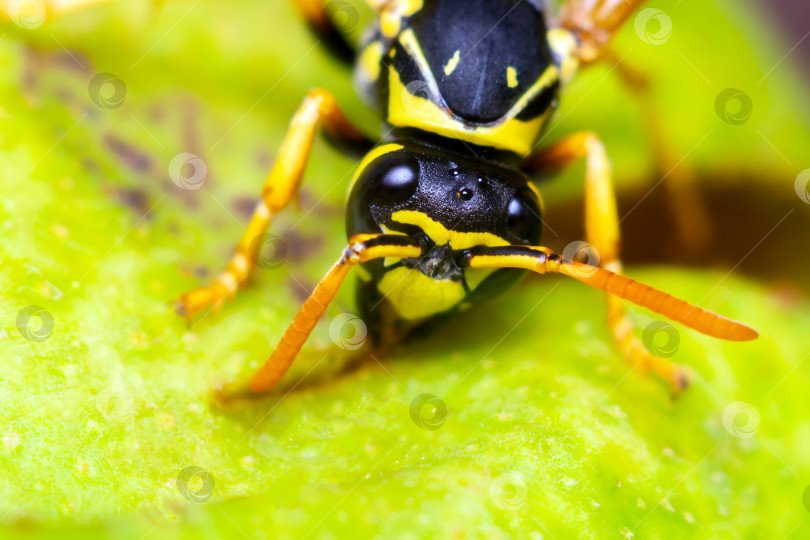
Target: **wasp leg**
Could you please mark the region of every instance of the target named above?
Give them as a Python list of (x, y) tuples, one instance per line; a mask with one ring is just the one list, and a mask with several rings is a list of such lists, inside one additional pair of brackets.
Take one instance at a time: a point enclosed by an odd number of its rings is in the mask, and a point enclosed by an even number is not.
[[(619, 257), (620, 235), (617, 210), (610, 166), (604, 146), (594, 133), (584, 132), (566, 137), (547, 150), (529, 158), (524, 168), (528, 173), (556, 170), (580, 159), (586, 159), (585, 212), (587, 239), (596, 250), (604, 269), (620, 274), (622, 267)], [(627, 316), (627, 309), (619, 297), (607, 294), (607, 323), (613, 335), (614, 342), (630, 365), (638, 365), (643, 372), (649, 370), (668, 382), (676, 393), (688, 387), (687, 373), (683, 367), (668, 360), (650, 355), (633, 332), (633, 327)]]
[(340, 111), (333, 96), (325, 90), (317, 89), (309, 93), (292, 119), (290, 128), (280, 150), (276, 161), (264, 185), (261, 199), (257, 205), (233, 256), (224, 271), (220, 273), (211, 285), (193, 290), (182, 295), (177, 302), (177, 312), (191, 320), (194, 314), (212, 305), (217, 311), (226, 298), (235, 295), (237, 289), (255, 265), (254, 259), (251, 255), (251, 246), (254, 240), (266, 231), (274, 216), (286, 207), (296, 195), (308, 160), (315, 135), (321, 127), (329, 137), (343, 139), (352, 143), (365, 145), (367, 140), (364, 135), (351, 125)]
[(563, 79), (570, 80), (580, 64), (587, 64), (601, 61), (613, 63), (622, 81), (636, 94), (641, 105), (646, 130), (652, 143), (652, 152), (661, 176), (667, 180), (665, 185), (672, 205), (674, 220), (679, 241), (688, 255), (696, 256), (702, 253), (710, 242), (711, 222), (708, 211), (696, 185), (694, 175), (678, 156), (667, 137), (663, 122), (653, 100), (652, 83), (644, 73), (627, 65), (609, 48), (610, 41), (630, 16), (646, 0), (570, 0), (563, 7), (557, 28), (549, 30), (549, 41), (560, 62)]
[[(475, 247), (462, 262), (471, 268), (522, 268), (542, 274), (549, 273), (563, 274), (607, 293), (609, 302), (614, 302), (614, 306), (609, 308), (609, 319), (616, 338), (627, 358), (646, 365), (655, 373), (669, 382), (676, 393), (685, 388), (686, 380), (682, 368), (669, 362), (649, 355), (634, 338), (630, 324), (625, 318), (621, 300), (627, 300), (695, 330), (710, 336), (731, 341), (748, 341), (758, 338), (757, 332), (749, 326), (688, 303), (661, 291), (610, 270), (565, 259), (547, 248), (538, 246), (507, 246), (503, 247)], [(618, 261), (614, 261), (613, 268), (619, 267)]]
[(577, 57), (583, 63), (589, 63), (599, 59), (610, 41), (622, 27), (625, 22), (636, 9), (647, 0), (569, 0), (562, 7), (559, 22), (560, 27), (571, 32), (576, 36), (578, 44)]
[(565, 5), (558, 27), (549, 29), (548, 38), (561, 69), (561, 78), (565, 81), (571, 80), (581, 64), (593, 63), (598, 61), (612, 62), (623, 83), (635, 93), (641, 105), (646, 130), (651, 141), (654, 161), (662, 178), (667, 180), (665, 185), (672, 206), (677, 235), (686, 255), (699, 256), (710, 243), (711, 224), (710, 215), (696, 185), (695, 176), (670, 143), (666, 135), (665, 125), (653, 100), (652, 83), (645, 73), (627, 65), (608, 47), (611, 38), (635, 9), (642, 4), (644, 0), (573, 0)]
[(379, 234), (365, 234), (352, 237), (348, 246), (341, 257), (318, 284), (310, 296), (305, 302), (285, 332), (278, 345), (264, 365), (254, 374), (249, 383), (249, 388), (252, 393), (261, 393), (273, 387), (285, 374), (326, 309), (335, 296), (351, 268), (355, 265), (375, 259), (389, 257), (418, 257), (423, 253), (419, 242), (403, 235)]
[(359, 14), (354, 7), (344, 0), (291, 0), (301, 13), (310, 29), (321, 44), (323, 44), (336, 59), (347, 65), (352, 65), (356, 55), (355, 47), (347, 40), (346, 33), (352, 32), (359, 23)]
[(625, 85), (636, 95), (641, 106), (646, 131), (649, 136), (653, 158), (660, 177), (666, 180), (664, 184), (671, 205), (672, 215), (680, 244), (689, 255), (696, 256), (704, 252), (711, 243), (712, 226), (709, 212), (699, 190), (694, 173), (669, 141), (665, 128), (665, 124), (653, 99), (653, 83), (647, 74), (623, 62), (611, 51), (606, 51), (604, 57), (606, 61), (615, 61), (616, 71)]

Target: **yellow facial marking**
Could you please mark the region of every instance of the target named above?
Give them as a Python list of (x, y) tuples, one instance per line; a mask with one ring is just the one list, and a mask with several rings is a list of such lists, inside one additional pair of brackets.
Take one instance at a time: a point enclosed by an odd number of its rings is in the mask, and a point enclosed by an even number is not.
[(392, 304), (400, 316), (407, 320), (416, 320), (428, 317), (453, 308), (465, 298), (466, 293), (461, 283), (447, 280), (441, 281), (432, 279), (418, 270), (400, 267), (385, 274), (378, 284), (378, 289)]
[(519, 83), (518, 80), (517, 72), (515, 68), (510, 65), (507, 69), (507, 84), (509, 88), (513, 88), (517, 87)]
[(444, 67), (444, 72), (446, 76), (450, 76), (457, 66), (460, 60), (460, 51), (456, 50), (453, 56)]
[(381, 156), (388, 153), (400, 150), (404, 147), (401, 145), (391, 143), (393, 144), (388, 144), (377, 147), (370, 151), (363, 159), (357, 169), (348, 187), (347, 196), (350, 194), (361, 173), (372, 161)]
[(421, 212), (409, 210), (401, 210), (392, 214), (392, 220), (399, 223), (417, 226), (434, 242), (439, 245), (449, 244), (452, 249), (461, 250), (481, 245), (492, 247), (505, 246), (510, 245), (508, 241), (492, 233), (484, 232), (461, 232), (449, 230), (443, 225)]

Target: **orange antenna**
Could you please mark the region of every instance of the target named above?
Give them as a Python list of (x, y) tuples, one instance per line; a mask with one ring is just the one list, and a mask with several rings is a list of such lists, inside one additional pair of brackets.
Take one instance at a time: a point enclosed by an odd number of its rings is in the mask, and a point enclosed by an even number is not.
[(541, 274), (554, 273), (566, 275), (590, 286), (629, 301), (706, 335), (721, 339), (733, 341), (749, 341), (757, 338), (758, 334), (754, 329), (744, 324), (699, 307), (645, 284), (605, 269), (566, 259), (547, 248), (538, 247), (515, 246), (511, 247), (481, 249), (468, 258), (470, 268), (497, 268), (510, 267), (527, 269)]

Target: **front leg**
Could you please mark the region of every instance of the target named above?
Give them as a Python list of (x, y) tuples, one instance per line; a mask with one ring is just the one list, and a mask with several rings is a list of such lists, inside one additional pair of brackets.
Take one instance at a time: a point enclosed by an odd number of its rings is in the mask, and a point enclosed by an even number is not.
[[(585, 211), (587, 241), (596, 249), (603, 267), (617, 274), (621, 273), (622, 265), (619, 257), (620, 235), (619, 224), (610, 164), (603, 144), (594, 133), (584, 132), (566, 137), (545, 151), (529, 158), (524, 167), (527, 173), (552, 172), (581, 159), (586, 159)], [(621, 298), (608, 293), (607, 298), (607, 323), (613, 335), (614, 343), (628, 362), (644, 371), (649, 370), (669, 383), (676, 394), (688, 386), (687, 372), (682, 366), (650, 354), (633, 332), (633, 326), (627, 315), (627, 309)]]
[[(313, 33), (317, 38), (335, 58), (350, 66), (354, 62), (356, 51), (345, 35), (352, 31), (359, 23), (359, 13), (350, 5), (342, 0), (290, 0), (298, 9)], [(336, 15), (344, 17), (340, 28), (335, 19)]]
[(274, 216), (286, 207), (298, 192), (315, 136), (322, 127), (328, 137), (352, 144), (366, 146), (366, 137), (349, 123), (339, 109), (333, 96), (327, 90), (315, 89), (307, 95), (292, 120), (289, 131), (281, 147), (277, 160), (265, 182), (261, 197), (233, 256), (223, 272), (219, 274), (211, 285), (195, 289), (182, 295), (177, 302), (176, 311), (190, 321), (194, 314), (210, 306), (217, 311), (225, 299), (234, 295), (256, 264), (255, 254), (251, 254), (251, 246), (256, 238), (265, 233)]
[(599, 59), (612, 39), (621, 29), (626, 21), (635, 10), (647, 0), (568, 0), (562, 7), (559, 26), (575, 35), (578, 44), (576, 52), (577, 59), (584, 63), (590, 63)]

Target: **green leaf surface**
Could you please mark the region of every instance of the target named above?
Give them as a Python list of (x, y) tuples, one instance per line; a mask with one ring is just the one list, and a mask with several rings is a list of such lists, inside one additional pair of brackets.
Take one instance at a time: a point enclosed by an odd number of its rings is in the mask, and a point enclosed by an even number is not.
[[(627, 367), (609, 342), (601, 294), (555, 277), (532, 277), (504, 296), (463, 314), (441, 333), (351, 368), (329, 338), (329, 320), (354, 309), (351, 286), (342, 291), (281, 389), (259, 400), (221, 405), (210, 396), (213, 386), (254, 369), (268, 355), (308, 291), (338, 256), (343, 245), (343, 197), (355, 164), (318, 141), (301, 196), (301, 210), (285, 212), (272, 226), (291, 249), (282, 268), (260, 271), (247, 289), (215, 315), (202, 316), (190, 330), (172, 311), (172, 299), (209, 279), (223, 265), (239, 236), (295, 108), (308, 88), (326, 86), (365, 128), (374, 132), (379, 120), (353, 96), (349, 74), (317, 47), (285, 2), (172, 2), (157, 10), (138, 2), (93, 7), (28, 30), (6, 22), (0, 29), (0, 330), (0, 535), (4, 537), (159, 538), (443, 537), (616, 538), (801, 538), (810, 532), (802, 495), (808, 481), (807, 352), (810, 306), (803, 297), (725, 269), (629, 268), (628, 274), (751, 325), (762, 334), (753, 344), (721, 343), (682, 329), (675, 360), (692, 367), (695, 385), (674, 401), (663, 385)], [(616, 50), (649, 73), (676, 152), (705, 179), (755, 182), (793, 199), (796, 216), (810, 208), (794, 196), (794, 180), (806, 160), (808, 112), (803, 86), (783, 56), (793, 45), (763, 36), (763, 17), (747, 4), (720, 0), (708, 3), (652, 3), (671, 17), (674, 32), (662, 46), (643, 42), (630, 23)], [(545, 142), (580, 129), (594, 129), (606, 140), (621, 189), (657, 183), (638, 103), (606, 65), (589, 68), (570, 86)], [(180, 189), (168, 176), (169, 162), (183, 151), (202, 156), (209, 173), (199, 190)], [(714, 110), (717, 94), (732, 86), (750, 95), (755, 111), (745, 125), (727, 125)], [(98, 107), (89, 89), (98, 73), (114, 74), (127, 90), (118, 108)], [(435, 395), (448, 409), (440, 428), (427, 430), (412, 418), (412, 403), (421, 394)], [(42, 307), (53, 319), (52, 333), (42, 341), (25, 339), (19, 323), (27, 305)], [(582, 191), (582, 168), (576, 167), (548, 186), (548, 203), (576, 200)], [(189, 466), (205, 470), (184, 493), (179, 487)], [(640, 330), (654, 319), (640, 310), (632, 313)], [(209, 500), (193, 502), (198, 488), (211, 489)]]

